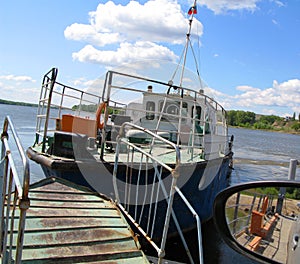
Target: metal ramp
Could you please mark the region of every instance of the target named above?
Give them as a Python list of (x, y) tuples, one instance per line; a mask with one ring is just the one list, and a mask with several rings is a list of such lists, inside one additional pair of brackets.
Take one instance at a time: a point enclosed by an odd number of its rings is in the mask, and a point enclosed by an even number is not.
[[(48, 178), (29, 186), (29, 164), (11, 121), (7, 116), (4, 123), (4, 128), (1, 136), (2, 146), (0, 164), (0, 246), (0, 259), (1, 263), (107, 263), (149, 263), (143, 252), (139, 249), (139, 244), (122, 214), (115, 204), (104, 196), (93, 192), (89, 189), (58, 178)], [(20, 154), (23, 165), (23, 175), (19, 176), (19, 171), (14, 161), (15, 153)], [(15, 141), (18, 151), (14, 151), (8, 143), (8, 135)]]
[(138, 249), (138, 241), (135, 240), (125, 220), (112, 202), (105, 198), (90, 191), (58, 178), (49, 178), (31, 186), (29, 191), (30, 207), (27, 212), (22, 258), (22, 263), (99, 263), (103, 262), (108, 263), (114, 263), (118, 262), (127, 263), (148, 263), (142, 251)]
[[(127, 223), (119, 211), (113, 203), (104, 197), (92, 192), (89, 190), (58, 178), (48, 178), (37, 183), (31, 186), (29, 190), (30, 207), (27, 211), (22, 256), (22, 263), (120, 263), (149, 263), (140, 248), (138, 242), (134, 237), (129, 228)], [(18, 210), (15, 213), (15, 226), (14, 233), (18, 232), (17, 228), (18, 214)], [(13, 242), (12, 249), (12, 257), (14, 254), (14, 250), (17, 242)]]

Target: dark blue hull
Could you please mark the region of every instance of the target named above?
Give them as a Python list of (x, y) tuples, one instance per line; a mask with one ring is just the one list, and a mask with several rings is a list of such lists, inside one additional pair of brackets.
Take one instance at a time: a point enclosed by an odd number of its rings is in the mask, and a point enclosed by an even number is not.
[[(231, 172), (231, 156), (227, 156), (223, 158), (191, 164), (184, 164), (180, 165), (180, 176), (177, 181), (177, 185), (200, 217), (201, 222), (205, 222), (211, 218), (213, 213), (213, 203), (217, 193), (226, 188), (229, 184), (229, 179)], [(113, 164), (91, 160), (87, 160), (80, 162), (65, 162), (61, 160), (52, 160), (29, 149), (28, 153), (31, 158), (40, 164), (46, 177), (59, 177), (80, 185), (86, 186), (113, 199), (115, 198), (112, 178), (113, 168)], [(174, 199), (173, 208), (181, 227), (184, 231), (193, 230), (196, 226), (196, 221), (192, 214), (176, 192)], [(165, 214), (167, 207), (166, 201), (159, 201), (158, 206), (154, 237), (160, 237), (163, 227)], [(138, 217), (143, 212), (142, 218), (145, 225), (149, 219), (149, 215), (145, 206), (143, 210), (138, 206), (137, 213)], [(124, 182), (123, 176), (126, 168), (121, 166), (118, 170), (118, 179)], [(171, 220), (169, 232), (170, 235), (176, 235), (177, 233), (173, 220)], [(153, 181), (150, 177), (149, 182), (140, 184), (148, 184)], [(164, 177), (169, 177), (168, 172)], [(133, 179), (133, 185), (136, 180)], [(133, 205), (132, 210), (135, 210)]]

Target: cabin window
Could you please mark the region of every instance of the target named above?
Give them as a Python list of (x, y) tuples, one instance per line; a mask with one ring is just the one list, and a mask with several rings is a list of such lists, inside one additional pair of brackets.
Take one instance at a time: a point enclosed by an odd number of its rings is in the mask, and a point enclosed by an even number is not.
[(187, 102), (183, 102), (182, 107), (182, 116), (187, 117), (188, 113), (188, 106)]
[(155, 103), (153, 101), (150, 101), (146, 102), (146, 119), (149, 120), (153, 120), (155, 116), (154, 111), (155, 113)]
[[(201, 117), (201, 112), (202, 110), (200, 106), (196, 106), (195, 116), (196, 122), (197, 125), (201, 124), (200, 123)], [(192, 108), (192, 112), (191, 115), (193, 119), (194, 116), (194, 105)]]
[[(178, 101), (174, 101), (170, 102), (166, 102), (165, 107), (163, 112), (169, 115), (164, 115), (162, 118), (162, 120), (177, 120), (178, 122), (178, 117), (180, 113), (180, 102)], [(187, 116), (188, 108), (188, 104), (185, 102), (183, 102), (182, 105), (182, 113), (181, 118), (182, 116), (182, 121), (184, 121), (186, 116)], [(165, 102), (161, 101), (159, 106), (159, 110), (162, 111), (162, 110), (164, 103)]]

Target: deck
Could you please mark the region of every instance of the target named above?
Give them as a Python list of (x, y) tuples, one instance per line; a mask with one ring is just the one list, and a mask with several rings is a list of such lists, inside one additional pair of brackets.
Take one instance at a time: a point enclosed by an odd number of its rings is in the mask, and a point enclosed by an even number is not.
[[(137, 263), (149, 263), (143, 252), (139, 248), (139, 244), (136, 238), (132, 233), (127, 223), (115, 205), (104, 196), (92, 192), (88, 189), (58, 178), (47, 178), (31, 186), (29, 191), (30, 207), (27, 211), (24, 242), (22, 257), (22, 263)], [(18, 210), (14, 219), (18, 220)], [(17, 223), (15, 223), (15, 230), (17, 230)], [(15, 241), (12, 249), (15, 250)], [(16, 234), (13, 239), (16, 240)]]

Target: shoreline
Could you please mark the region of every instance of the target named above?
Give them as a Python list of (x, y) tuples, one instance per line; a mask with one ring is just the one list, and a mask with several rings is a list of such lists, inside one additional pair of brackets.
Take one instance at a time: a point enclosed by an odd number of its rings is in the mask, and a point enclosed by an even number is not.
[(299, 132), (297, 131), (289, 131), (282, 129), (278, 130), (274, 129), (258, 129), (249, 127), (233, 126), (227, 126), (230, 128), (243, 129), (254, 130), (270, 132), (281, 133), (296, 135), (300, 136), (300, 130)]

